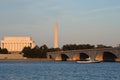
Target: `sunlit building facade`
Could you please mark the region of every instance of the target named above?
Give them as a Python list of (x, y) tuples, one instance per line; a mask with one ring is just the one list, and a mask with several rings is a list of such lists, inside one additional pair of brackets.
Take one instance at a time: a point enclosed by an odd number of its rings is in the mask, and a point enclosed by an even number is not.
[(35, 42), (33, 41), (31, 37), (4, 37), (4, 38), (1, 42), (1, 48), (5, 48), (10, 52), (21, 52), (24, 47), (29, 47), (33, 48), (35, 46)]

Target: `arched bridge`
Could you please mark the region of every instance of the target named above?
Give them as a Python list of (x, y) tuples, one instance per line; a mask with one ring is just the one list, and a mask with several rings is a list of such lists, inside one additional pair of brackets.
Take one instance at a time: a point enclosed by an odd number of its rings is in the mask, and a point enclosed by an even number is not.
[(88, 60), (92, 60), (107, 61), (120, 61), (120, 48), (103, 48), (99, 49), (91, 49), (77, 50), (62, 51), (50, 52), (48, 52), (47, 55), (48, 59), (57, 60), (65, 61), (69, 61), (84, 60), (82, 61)]

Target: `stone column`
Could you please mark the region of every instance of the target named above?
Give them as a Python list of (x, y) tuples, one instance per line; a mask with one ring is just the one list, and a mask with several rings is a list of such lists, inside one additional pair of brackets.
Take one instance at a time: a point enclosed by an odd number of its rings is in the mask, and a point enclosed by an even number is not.
[(12, 51), (14, 51), (14, 43), (12, 43)]
[(7, 49), (9, 52), (9, 41), (7, 44)]
[(4, 48), (6, 48), (6, 43), (4, 43)]
[(16, 43), (14, 43), (14, 51), (16, 51)]
[(4, 48), (7, 48), (7, 44), (6, 42), (6, 47)]
[(11, 43), (9, 43), (9, 51), (11, 51)]
[(4, 48), (4, 44), (5, 43), (1, 42), (1, 48)]
[(23, 43), (21, 43), (20, 48), (22, 50)]
[(16, 44), (16, 51), (18, 51), (18, 41)]
[(10, 43), (10, 51), (12, 51), (12, 43)]
[(19, 43), (20, 47), (19, 45), (19, 50), (23, 50), (21, 48), (23, 44), (24, 43)]
[(9, 43), (7, 43), (7, 47), (9, 51)]
[(18, 42), (17, 44), (17, 49), (19, 52), (19, 46), (20, 46)]
[(15, 49), (15, 43), (13, 43), (13, 52)]
[(18, 51), (18, 47), (17, 44), (19, 43), (16, 43), (16, 51)]

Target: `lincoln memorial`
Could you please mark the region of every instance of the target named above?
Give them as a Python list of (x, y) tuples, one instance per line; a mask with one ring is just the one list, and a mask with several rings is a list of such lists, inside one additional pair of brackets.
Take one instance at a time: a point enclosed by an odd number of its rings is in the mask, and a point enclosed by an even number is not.
[(4, 37), (4, 38), (1, 42), (1, 48), (5, 48), (10, 52), (21, 52), (24, 47), (29, 47), (33, 48), (35, 46), (35, 42), (33, 41), (31, 37)]

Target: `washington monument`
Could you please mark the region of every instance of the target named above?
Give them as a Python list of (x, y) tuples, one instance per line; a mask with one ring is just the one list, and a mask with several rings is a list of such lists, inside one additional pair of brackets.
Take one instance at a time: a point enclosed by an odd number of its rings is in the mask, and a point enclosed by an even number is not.
[(56, 22), (54, 26), (54, 48), (58, 48), (58, 23)]

